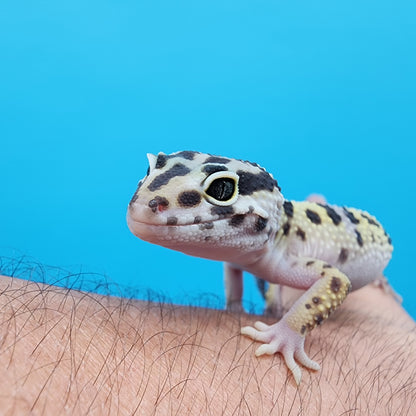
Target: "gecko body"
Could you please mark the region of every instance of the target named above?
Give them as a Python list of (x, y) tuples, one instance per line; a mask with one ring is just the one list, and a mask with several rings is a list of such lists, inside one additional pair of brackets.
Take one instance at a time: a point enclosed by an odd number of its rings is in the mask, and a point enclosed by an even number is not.
[(300, 383), (301, 373), (298, 363), (316, 371), (320, 366), (310, 359), (304, 351), (305, 336), (317, 325), (321, 324), (342, 302), (350, 290), (355, 290), (383, 276), (383, 271), (391, 258), (392, 246), (390, 238), (377, 220), (366, 211), (314, 202), (298, 202), (285, 200), (277, 182), (271, 174), (255, 163), (190, 151), (169, 154), (148, 155), (149, 169), (145, 178), (141, 181), (129, 205), (127, 219), (130, 230), (141, 239), (194, 256), (223, 261), (226, 289), (227, 307), (232, 310), (242, 310), (242, 272), (246, 271), (272, 284), (279, 284), (306, 290), (280, 321), (273, 325), (257, 322), (254, 327), (243, 327), (241, 333), (263, 343), (256, 351), (256, 355), (281, 353), (296, 382)]

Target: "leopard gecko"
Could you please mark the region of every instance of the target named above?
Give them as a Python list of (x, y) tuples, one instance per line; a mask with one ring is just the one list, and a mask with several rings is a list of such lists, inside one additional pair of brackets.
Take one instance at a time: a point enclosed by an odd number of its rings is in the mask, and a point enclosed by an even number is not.
[(312, 370), (319, 370), (320, 366), (308, 357), (304, 350), (305, 337), (312, 329), (321, 324), (343, 301), (351, 289), (356, 290), (382, 276), (393, 250), (390, 238), (378, 221), (365, 211), (310, 201), (297, 202), (284, 199), (278, 184), (272, 175), (256, 163), (191, 151), (182, 151), (171, 154), (148, 154), (149, 167), (146, 177), (140, 181), (128, 207), (127, 222), (132, 233), (146, 241), (191, 255), (224, 262), (227, 309), (242, 311), (242, 273), (246, 271), (274, 285), (278, 284), (306, 290), (277, 323), (270, 325), (257, 321), (253, 327), (242, 327), (241, 333), (263, 344), (256, 350), (256, 356), (281, 353), (297, 384), (302, 380), (299, 363)]

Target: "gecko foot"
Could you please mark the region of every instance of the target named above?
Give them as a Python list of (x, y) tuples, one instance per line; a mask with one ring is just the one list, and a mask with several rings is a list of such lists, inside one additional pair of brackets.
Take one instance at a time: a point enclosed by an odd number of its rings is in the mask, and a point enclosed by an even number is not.
[(294, 331), (282, 320), (272, 325), (268, 325), (261, 322), (255, 322), (254, 328), (249, 326), (241, 328), (241, 334), (245, 335), (256, 341), (260, 341), (264, 343), (256, 350), (256, 356), (267, 355), (272, 355), (279, 352), (283, 355), (287, 366), (292, 373), (294, 377), (296, 384), (299, 385), (301, 380), (301, 370), (296, 361), (308, 368), (314, 370), (320, 370), (319, 364), (310, 359), (306, 354), (304, 350), (304, 345), (305, 337)]

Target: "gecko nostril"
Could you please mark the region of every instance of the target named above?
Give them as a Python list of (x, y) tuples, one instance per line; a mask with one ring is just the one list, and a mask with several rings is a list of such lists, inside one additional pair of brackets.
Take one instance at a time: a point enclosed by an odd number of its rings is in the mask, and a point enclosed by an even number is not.
[(166, 210), (169, 205), (169, 201), (165, 198), (164, 197), (156, 196), (155, 198), (149, 201), (148, 206), (151, 208), (152, 212), (156, 213), (157, 211), (161, 211), (159, 212)]

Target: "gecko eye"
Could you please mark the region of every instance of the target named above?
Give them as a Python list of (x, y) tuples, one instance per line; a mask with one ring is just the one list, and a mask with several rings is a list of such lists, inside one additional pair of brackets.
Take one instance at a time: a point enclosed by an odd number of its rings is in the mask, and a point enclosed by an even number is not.
[(207, 194), (217, 200), (222, 202), (227, 201), (232, 198), (233, 194), (234, 194), (235, 184), (234, 180), (229, 178), (220, 178), (214, 180), (206, 191)]
[(231, 172), (216, 172), (208, 177), (207, 182), (205, 185), (205, 193), (208, 200), (213, 204), (225, 206), (230, 205), (235, 202), (238, 196), (238, 176)]

